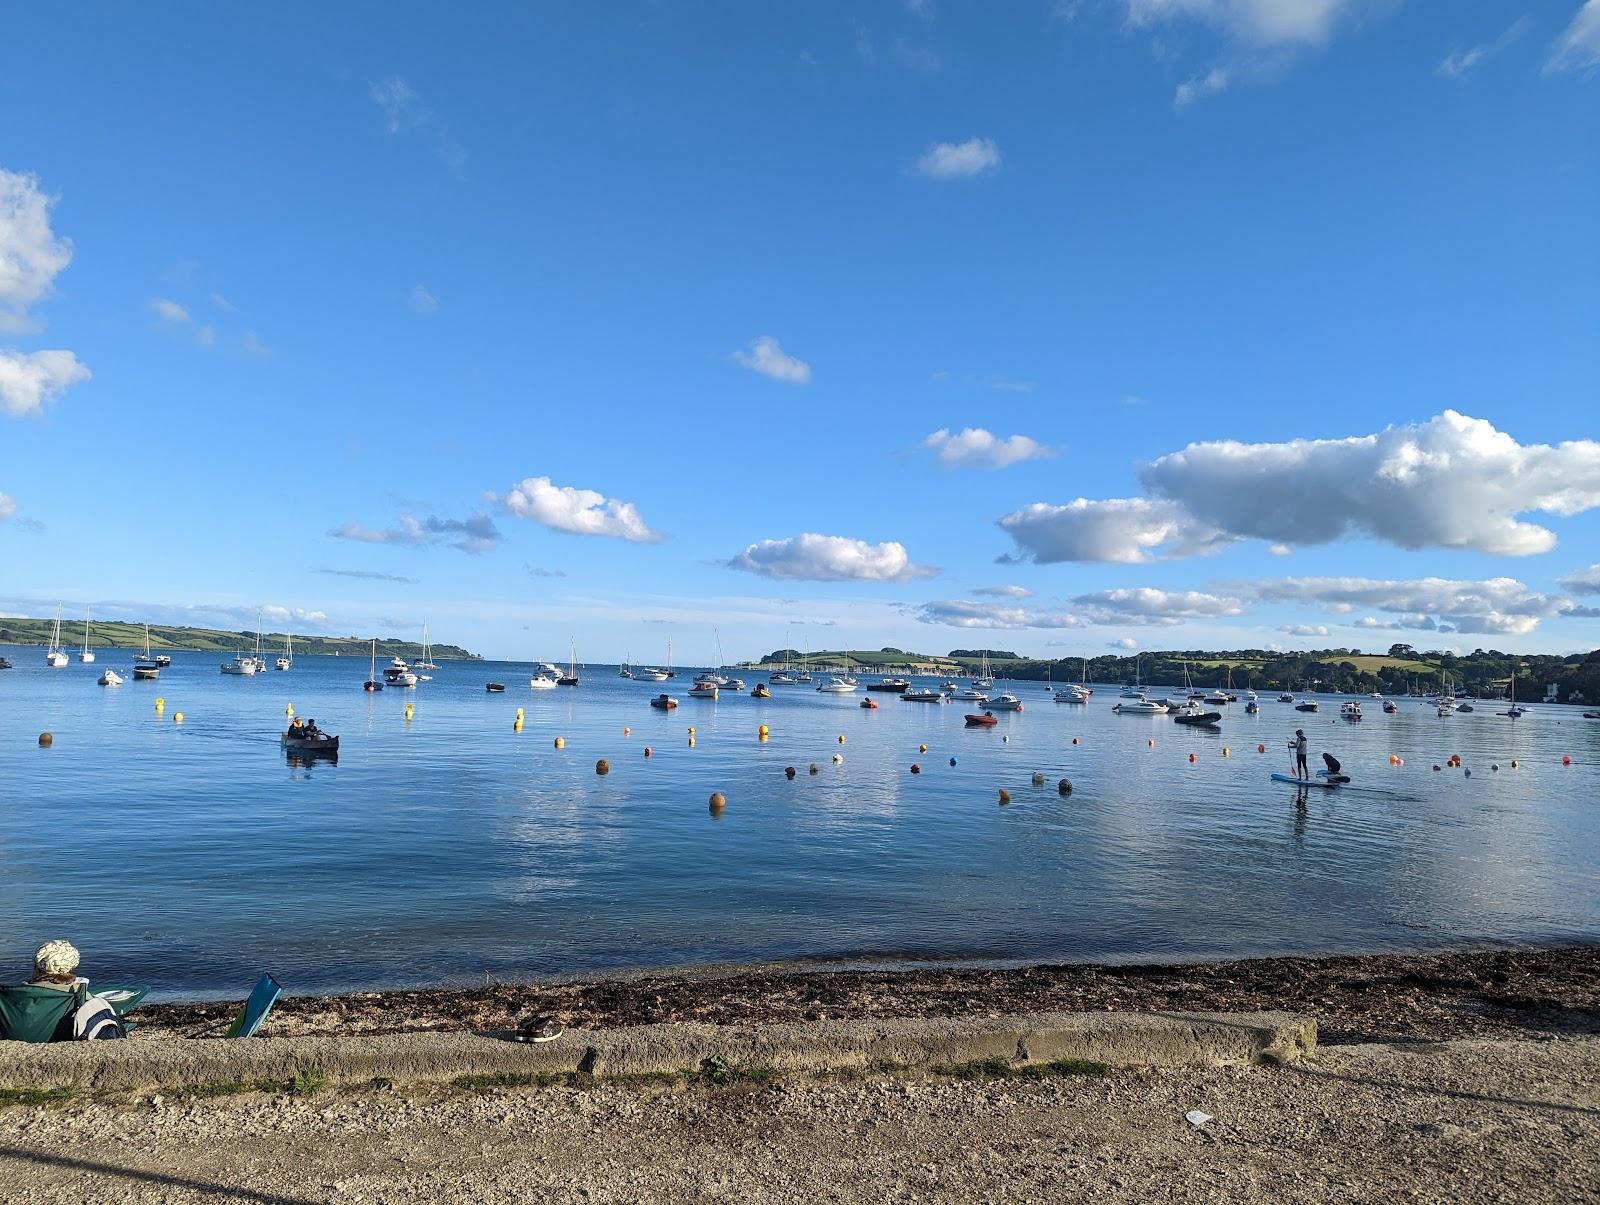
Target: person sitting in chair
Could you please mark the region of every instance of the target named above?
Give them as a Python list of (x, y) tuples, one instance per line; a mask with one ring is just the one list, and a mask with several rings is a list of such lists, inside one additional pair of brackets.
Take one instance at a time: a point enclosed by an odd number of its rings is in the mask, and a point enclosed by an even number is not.
[(21, 986), (0, 988), (0, 1039), (38, 1043), (96, 1038), (122, 1038), (126, 1033), (111, 1004), (87, 992), (87, 981), (76, 974), (81, 954), (69, 941), (59, 939), (46, 942), (35, 953), (33, 979)]

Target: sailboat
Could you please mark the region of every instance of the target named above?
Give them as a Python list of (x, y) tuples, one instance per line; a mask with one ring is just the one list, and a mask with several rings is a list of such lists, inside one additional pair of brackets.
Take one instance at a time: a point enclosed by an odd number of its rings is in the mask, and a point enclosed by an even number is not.
[(145, 650), (143, 656), (134, 660), (133, 673), (135, 680), (158, 680), (161, 666), (158, 661), (151, 656), (151, 650), (148, 624), (145, 624)]
[(413, 662), (413, 667), (418, 669), (433, 670), (438, 668), (431, 658), (431, 647), (429, 643), (428, 625), (425, 619), (422, 639), (423, 649), (423, 656)]
[(293, 659), (292, 640), (292, 634), (286, 633), (286, 652), (275, 659), (275, 668), (280, 671), (286, 671), (291, 668)]
[(979, 675), (970, 680), (972, 687), (977, 690), (986, 690), (995, 684), (990, 672), (989, 662), (986, 649), (981, 657)]
[(569, 665), (568, 672), (564, 675), (558, 676), (557, 684), (565, 686), (576, 686), (580, 681), (576, 673), (575, 638), (570, 643), (569, 656)]
[(375, 638), (371, 643), (371, 656), (369, 666), (369, 678), (364, 684), (363, 689), (368, 692), (374, 692), (383, 690), (383, 683), (377, 679), (376, 668), (376, 643)]
[(634, 676), (629, 659), (625, 654), (625, 659), (621, 665), (618, 676), (625, 679), (630, 679)]
[(68, 658), (60, 644), (61, 607), (59, 604), (51, 640), (45, 656), (45, 662), (48, 667), (55, 668), (65, 667), (68, 663)]
[(79, 663), (94, 663), (96, 654), (89, 648), (90, 616), (89, 608), (86, 607), (84, 642), (83, 648), (79, 655)]
[(1134, 683), (1130, 685), (1125, 684), (1119, 696), (1126, 699), (1139, 699), (1144, 697), (1140, 676), (1140, 666), (1142, 654), (1136, 654)]
[(1509, 683), (1510, 691), (1509, 706), (1507, 710), (1498, 714), (1507, 718), (1517, 719), (1526, 713), (1526, 709), (1517, 705), (1515, 699), (1515, 684), (1516, 670), (1514, 666)]

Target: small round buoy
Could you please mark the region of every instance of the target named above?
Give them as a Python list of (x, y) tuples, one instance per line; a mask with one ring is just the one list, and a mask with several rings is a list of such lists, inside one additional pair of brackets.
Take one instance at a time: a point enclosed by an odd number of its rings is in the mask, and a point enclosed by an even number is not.
[(1569, 755), (1564, 755), (1561, 760), (1561, 764), (1564, 766), (1571, 766), (1572, 761)]
[(1040, 772), (1034, 772), (1031, 779), (1032, 785), (1036, 787), (1043, 786), (1045, 782), (1045, 776)]
[(1072, 782), (1068, 779), (1064, 778), (1058, 781), (1058, 794), (1062, 796), (1066, 796), (1071, 794), (1073, 789)]
[(605, 759), (600, 759), (596, 761), (595, 770), (596, 774), (603, 776), (609, 774), (609, 762)]
[(49, 747), (53, 745), (53, 734), (49, 732), (42, 732), (38, 738), (38, 745), (41, 747)]
[(842, 755), (838, 754), (833, 754), (832, 760), (834, 764), (841, 764), (843, 760)]
[(1071, 744), (1075, 746), (1079, 744), (1079, 738), (1075, 736), (1076, 737), (1071, 738)]
[(175, 723), (182, 724), (184, 719), (184, 714), (180, 711), (175, 713), (173, 719)]
[(762, 724), (758, 728), (758, 737), (765, 739), (769, 734), (768, 725)]
[(158, 713), (163, 710), (165, 705), (164, 697), (158, 697), (155, 700), (155, 709)]
[(1197, 761), (1197, 757), (1195, 753), (1192, 752), (1188, 754), (1188, 760), (1190, 763), (1194, 763)]
[(721, 792), (712, 792), (709, 798), (709, 807), (714, 811), (722, 809), (726, 803), (725, 795)]
[(1257, 750), (1259, 755), (1265, 753), (1265, 744), (1258, 744)]
[(1499, 771), (1500, 767), (1498, 763), (1493, 763), (1491, 766), (1491, 770), (1497, 772)]
[(927, 754), (927, 746), (924, 742), (924, 744), (919, 744), (919, 753), (923, 754)]
[(920, 774), (921, 770), (920, 764), (913, 763), (910, 767), (910, 772), (913, 774)]
[(688, 735), (692, 737), (692, 736), (696, 735), (696, 726), (688, 726), (687, 731)]
[(408, 702), (405, 706), (404, 713), (404, 718), (409, 722), (413, 717), (413, 704)]
[(1153, 739), (1149, 739), (1147, 742), (1148, 747), (1154, 748), (1154, 743)]
[(687, 738), (687, 745), (690, 749), (696, 747), (696, 738), (692, 735)]
[(785, 777), (790, 780), (794, 779), (796, 775), (796, 769), (793, 765), (785, 767), (784, 771)]
[(564, 737), (556, 736), (553, 741), (553, 748), (560, 749), (564, 748), (565, 742)]
[(650, 758), (653, 752), (652, 748), (649, 746), (645, 746), (643, 752), (644, 758)]
[(1432, 766), (1432, 769), (1436, 772), (1441, 771), (1441, 766), (1437, 763)]
[(524, 710), (521, 706), (516, 709), (516, 718), (520, 720), (524, 718)]
[(520, 718), (516, 718), (513, 723), (513, 729), (516, 733), (522, 731), (524, 721)]
[(624, 736), (626, 737), (631, 735), (631, 728), (626, 726), (622, 730)]
[(1517, 759), (1513, 759), (1510, 764), (1510, 767), (1514, 770), (1519, 768), (1519, 762)]
[[(293, 705), (290, 703), (285, 706), (285, 715), (292, 717), (294, 713)], [(161, 698), (156, 700), (158, 707), (162, 704)]]
[(1009, 794), (1005, 789), (1001, 788), (998, 792), (998, 803), (1000, 807), (1009, 804), (1011, 798)]
[(1472, 777), (1472, 772), (1470, 768), (1466, 768), (1464, 771), (1464, 777), (1468, 778)]
[(810, 763), (808, 771), (809, 775), (816, 775), (819, 771), (818, 765), (815, 763)]
[(838, 744), (842, 745), (846, 743), (846, 739), (844, 734), (839, 734), (837, 740)]
[(953, 767), (957, 765), (957, 758), (954, 756), (950, 756), (948, 764)]
[(1226, 746), (1222, 750), (1222, 756), (1227, 757), (1230, 755), (1230, 748)]

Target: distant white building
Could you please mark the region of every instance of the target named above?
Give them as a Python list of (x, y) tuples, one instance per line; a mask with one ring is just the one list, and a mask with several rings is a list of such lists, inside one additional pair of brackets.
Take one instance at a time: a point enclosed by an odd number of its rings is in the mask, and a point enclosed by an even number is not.
[(1554, 703), (1558, 701), (1559, 688), (1559, 684), (1555, 683), (1551, 683), (1547, 685), (1543, 702), (1548, 703)]

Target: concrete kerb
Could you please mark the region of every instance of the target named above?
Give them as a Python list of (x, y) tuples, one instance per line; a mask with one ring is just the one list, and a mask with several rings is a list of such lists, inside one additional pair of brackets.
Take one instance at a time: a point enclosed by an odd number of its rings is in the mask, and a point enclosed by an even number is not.
[(1293, 1061), (1315, 1048), (1316, 1022), (1291, 1013), (1217, 1013), (1213, 1014), (1055, 1013), (975, 1019), (906, 1018), (730, 1026), (684, 1023), (568, 1032), (552, 1044), (525, 1045), (479, 1034), (411, 1033), (371, 1036), (323, 1036), (32, 1045), (0, 1041), (0, 1088), (134, 1091), (227, 1083), (284, 1082), (311, 1071), (328, 1084), (364, 1083), (379, 1077), (398, 1083), (444, 1081), (467, 1075), (591, 1072), (600, 1076), (689, 1071), (716, 1055), (732, 1064), (796, 1071), (866, 1069), (889, 1061), (916, 1068), (1000, 1059), (1018, 1066), (1070, 1058), (1091, 1060), (1113, 1066), (1232, 1066)]

